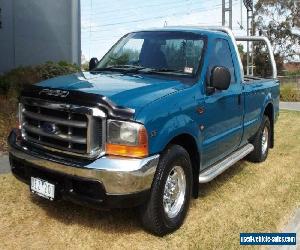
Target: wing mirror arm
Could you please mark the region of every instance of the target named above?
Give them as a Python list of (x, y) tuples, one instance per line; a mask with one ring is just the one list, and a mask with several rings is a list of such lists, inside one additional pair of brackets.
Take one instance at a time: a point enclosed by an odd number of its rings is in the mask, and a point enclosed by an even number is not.
[(206, 93), (207, 95), (211, 95), (215, 93), (216, 89), (216, 88), (211, 86), (207, 86), (206, 89)]

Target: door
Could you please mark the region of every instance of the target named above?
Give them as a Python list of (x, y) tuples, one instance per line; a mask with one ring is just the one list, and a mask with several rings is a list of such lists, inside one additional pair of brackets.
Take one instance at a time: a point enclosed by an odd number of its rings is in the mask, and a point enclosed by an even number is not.
[[(204, 107), (205, 108), (204, 117), (202, 164), (204, 168), (222, 159), (239, 147), (243, 132), (243, 112), (242, 87), (239, 75), (239, 72), (235, 72), (235, 68), (239, 68), (236, 58), (232, 58), (232, 52), (234, 52), (234, 48), (231, 48), (229, 42), (225, 39), (216, 39), (213, 44), (209, 58), (209, 65), (207, 70), (206, 85), (207, 87), (210, 83), (210, 78), (211, 70), (216, 66), (222, 66), (228, 68), (231, 74), (231, 81), (229, 89), (221, 91), (217, 90), (211, 94), (206, 93)], [(237, 67), (234, 67), (236, 63)]]

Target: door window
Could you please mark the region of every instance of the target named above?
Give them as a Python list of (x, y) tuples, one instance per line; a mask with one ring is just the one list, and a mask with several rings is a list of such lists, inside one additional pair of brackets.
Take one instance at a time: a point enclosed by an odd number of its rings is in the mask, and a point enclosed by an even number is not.
[(231, 83), (235, 83), (236, 82), (234, 65), (233, 63), (232, 56), (228, 41), (223, 39), (216, 39), (214, 43), (213, 51), (211, 54), (210, 59), (210, 63), (208, 69), (208, 76), (207, 80), (209, 85), (209, 81), (212, 69), (216, 66), (221, 66), (225, 67), (230, 71), (231, 77)]

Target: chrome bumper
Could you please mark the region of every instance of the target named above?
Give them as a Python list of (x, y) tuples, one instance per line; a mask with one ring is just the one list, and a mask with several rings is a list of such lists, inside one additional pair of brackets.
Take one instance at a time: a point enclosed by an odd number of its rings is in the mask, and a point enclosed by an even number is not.
[(141, 159), (114, 157), (101, 157), (92, 162), (85, 165), (77, 166), (66, 164), (63, 159), (59, 160), (46, 154), (37, 154), (26, 147), (19, 144), (16, 140), (16, 136), (14, 132), (12, 132), (8, 139), (9, 145), (9, 150), (10, 154), (17, 158), (25, 161), (41, 169), (53, 171), (63, 174), (79, 177), (91, 179), (101, 182), (105, 189), (107, 195), (126, 195), (141, 192), (150, 189), (159, 159), (159, 155), (156, 155)]

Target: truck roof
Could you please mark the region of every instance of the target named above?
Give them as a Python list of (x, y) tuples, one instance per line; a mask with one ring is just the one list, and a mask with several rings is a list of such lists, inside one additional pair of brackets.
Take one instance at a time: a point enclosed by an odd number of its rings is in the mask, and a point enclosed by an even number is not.
[(214, 27), (214, 29), (209, 27), (195, 26), (166, 26), (168, 27), (158, 28), (154, 28), (139, 30), (135, 32), (148, 31), (175, 31), (190, 32), (207, 35), (211, 34), (226, 37), (224, 36), (229, 36), (226, 33), (215, 29), (217, 27)]

